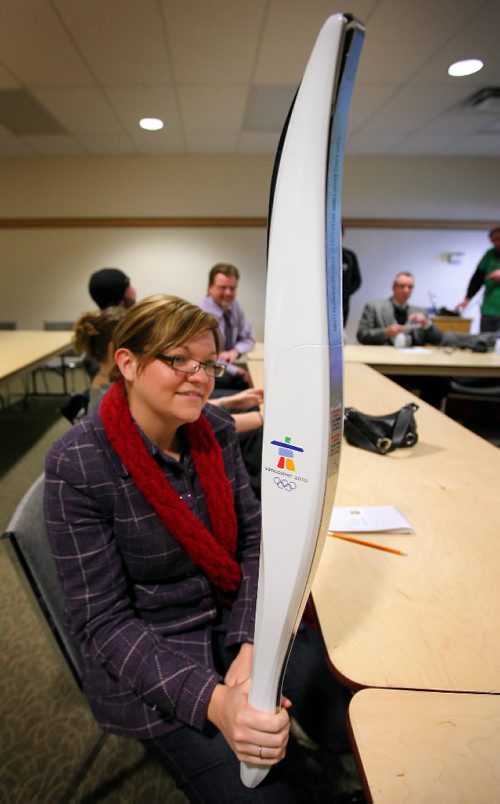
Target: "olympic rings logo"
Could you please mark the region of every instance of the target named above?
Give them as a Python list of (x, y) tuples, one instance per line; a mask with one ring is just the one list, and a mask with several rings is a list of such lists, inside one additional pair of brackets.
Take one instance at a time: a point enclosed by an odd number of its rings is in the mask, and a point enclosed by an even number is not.
[(296, 482), (286, 480), (286, 479), (275, 476), (273, 480), (277, 487), (281, 490), (285, 490), (289, 492), (294, 490), (296, 487)]

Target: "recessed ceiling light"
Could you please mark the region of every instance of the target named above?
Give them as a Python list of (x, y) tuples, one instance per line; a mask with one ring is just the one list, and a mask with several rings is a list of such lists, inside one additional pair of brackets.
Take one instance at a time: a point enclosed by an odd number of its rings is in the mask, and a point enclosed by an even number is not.
[(156, 131), (161, 129), (165, 126), (162, 120), (158, 118), (144, 118), (139, 121), (140, 127), (146, 130), (151, 131)]
[(474, 74), (483, 68), (483, 62), (478, 59), (467, 59), (465, 60), (458, 61), (450, 65), (448, 69), (448, 73), (450, 76), (459, 77)]

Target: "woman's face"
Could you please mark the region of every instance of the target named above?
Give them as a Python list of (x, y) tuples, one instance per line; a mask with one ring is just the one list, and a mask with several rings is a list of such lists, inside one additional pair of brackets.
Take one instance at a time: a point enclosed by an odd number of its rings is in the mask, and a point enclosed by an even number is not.
[[(214, 386), (214, 379), (208, 376), (202, 366), (195, 374), (190, 375), (183, 373), (156, 359), (149, 362), (138, 373), (137, 360), (128, 350), (122, 349), (117, 352), (115, 358), (127, 382), (128, 396), (132, 414), (141, 426), (141, 419), (153, 417), (178, 426), (185, 423), (196, 421)], [(210, 330), (204, 330), (180, 346), (164, 351), (165, 355), (182, 355), (199, 361), (216, 360), (217, 354), (214, 336)]]

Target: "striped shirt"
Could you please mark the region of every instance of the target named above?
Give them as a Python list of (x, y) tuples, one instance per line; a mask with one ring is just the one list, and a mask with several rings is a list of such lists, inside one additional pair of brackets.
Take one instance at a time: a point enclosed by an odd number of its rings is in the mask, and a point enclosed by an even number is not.
[[(243, 310), (240, 304), (235, 300), (231, 303), (227, 309), (230, 315), (230, 324), (228, 328), (227, 320), (224, 316), (225, 310), (218, 305), (211, 297), (207, 295), (201, 301), (199, 306), (205, 311), (213, 315), (217, 318), (219, 325), (222, 349), (234, 348), (238, 351), (239, 355), (243, 355), (252, 350), (255, 346), (255, 337), (251, 323), (246, 318)], [(233, 364), (227, 364), (226, 371), (230, 374), (234, 373), (237, 369)]]

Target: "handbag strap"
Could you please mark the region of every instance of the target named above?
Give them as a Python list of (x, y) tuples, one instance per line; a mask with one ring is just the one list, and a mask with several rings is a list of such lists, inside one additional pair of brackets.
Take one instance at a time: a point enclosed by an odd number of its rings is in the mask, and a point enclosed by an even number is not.
[(393, 448), (397, 448), (400, 447), (404, 440), (406, 435), (408, 426), (417, 407), (414, 403), (409, 403), (401, 408), (398, 412), (392, 436), (392, 440)]

